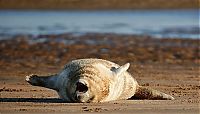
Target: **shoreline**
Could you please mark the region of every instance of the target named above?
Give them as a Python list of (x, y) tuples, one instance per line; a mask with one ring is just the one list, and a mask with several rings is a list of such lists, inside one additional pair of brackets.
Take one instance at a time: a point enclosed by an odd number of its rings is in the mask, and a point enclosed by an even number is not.
[(181, 8), (90, 8), (92, 9), (88, 8), (82, 8), (84, 9), (78, 8), (1, 8), (0, 6), (0, 10), (6, 10), (21, 11), (25, 11), (23, 10), (32, 11), (121, 11), (125, 10), (123, 11), (129, 10), (127, 11), (131, 10), (135, 11), (139, 10), (140, 11), (144, 10), (145, 12), (145, 10), (149, 11), (153, 10), (151, 11), (156, 10), (170, 10), (168, 11), (173, 10), (196, 10), (200, 9), (200, 7), (196, 7), (186, 8), (185, 7)]
[(88, 0), (83, 1), (79, 0), (61, 0), (57, 1), (53, 0), (27, 0), (14, 0), (16, 1), (1, 0), (0, 5), (0, 9), (56, 9), (86, 9), (90, 10), (97, 9), (165, 9), (184, 8), (199, 8), (199, 0), (178, 0), (180, 1), (174, 0), (169, 1), (171, 2), (164, 0), (145, 0), (145, 2), (140, 0), (123, 0), (123, 4), (120, 0), (108, 0), (110, 1), (104, 0), (96, 0), (92, 1)]
[(200, 7), (195, 7), (193, 8), (115, 8), (111, 9), (113, 8), (101, 9), (84, 9), (72, 8), (58, 9), (60, 8), (56, 9), (50, 9), (52, 8), (47, 9), (49, 8), (44, 9), (36, 8), (0, 8), (0, 12), (2, 10), (3, 12), (3, 10), (7, 11), (11, 10), (12, 11), (25, 11), (23, 10), (32, 11), (56, 11), (54, 12), (61, 11), (83, 11), (90, 12), (101, 11), (99, 12), (103, 11), (101, 12), (106, 11), (152, 11), (156, 10), (156, 11), (158, 10), (163, 11), (161, 10), (165, 11), (166, 9), (166, 11), (170, 10), (168, 11), (173, 10), (171, 11), (176, 10), (200, 10)]

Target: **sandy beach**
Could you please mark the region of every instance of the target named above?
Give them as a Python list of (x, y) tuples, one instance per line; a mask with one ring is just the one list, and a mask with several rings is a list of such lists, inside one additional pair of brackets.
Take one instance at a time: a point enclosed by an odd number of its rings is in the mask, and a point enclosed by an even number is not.
[(185, 9), (195, 8), (199, 8), (199, 0), (178, 0), (180, 1), (174, 0), (170, 0), (170, 2), (165, 0), (147, 0), (143, 1), (139, 0), (123, 0), (123, 2), (120, 0), (91, 0), (65, 0), (20, 0), (13, 0), (15, 1), (9, 0), (1, 0), (0, 3), (0, 9), (37, 9), (43, 10), (52, 9), (56, 10), (73, 9), (77, 10), (78, 9), (90, 10), (103, 9), (103, 10), (108, 9), (182, 9), (187, 8)]
[[(58, 35), (40, 35), (36, 37), (24, 35), (15, 36), (13, 39), (3, 40), (0, 41), (0, 113), (82, 113), (104, 113), (108, 114), (115, 113), (123, 113), (164, 114), (198, 114), (200, 111), (199, 107), (200, 101), (200, 79), (199, 62), (200, 58), (199, 47), (199, 39), (185, 39), (153, 38), (146, 36), (125, 35), (107, 34), (87, 34), (80, 36), (75, 36), (71, 34), (60, 34)], [(117, 63), (121, 65), (127, 62), (131, 63), (130, 69), (128, 70), (137, 80), (140, 85), (153, 88), (164, 92), (173, 96), (176, 100), (140, 100), (136, 99), (132, 100), (125, 100), (102, 103), (64, 103), (58, 96), (56, 92), (45, 88), (30, 86), (25, 80), (25, 76), (33, 73), (40, 74), (53, 74), (59, 72), (67, 62), (79, 58), (97, 58), (106, 59)]]

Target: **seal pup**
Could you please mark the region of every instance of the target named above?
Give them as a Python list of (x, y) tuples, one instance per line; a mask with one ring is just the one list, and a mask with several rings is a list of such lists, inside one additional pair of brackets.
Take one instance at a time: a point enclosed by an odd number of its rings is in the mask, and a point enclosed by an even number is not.
[(144, 87), (138, 85), (137, 81), (133, 78), (131, 74), (127, 72), (127, 70), (131, 64), (127, 63), (125, 65), (119, 66), (119, 65), (109, 61), (101, 59), (77, 59), (79, 60), (74, 60), (70, 62), (65, 66), (63, 70), (57, 74), (48, 76), (42, 76), (32, 75), (26, 76), (26, 81), (32, 85), (39, 86), (51, 89), (56, 90), (61, 99), (67, 102), (103, 102), (117, 100), (128, 99), (134, 97), (141, 99), (161, 99), (171, 100), (175, 99), (171, 96), (159, 91)]

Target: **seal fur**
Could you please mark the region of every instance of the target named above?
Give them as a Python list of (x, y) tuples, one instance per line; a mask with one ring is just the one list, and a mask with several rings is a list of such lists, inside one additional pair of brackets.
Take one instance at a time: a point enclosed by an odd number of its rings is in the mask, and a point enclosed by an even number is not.
[(137, 81), (127, 71), (130, 65), (128, 62), (124, 65), (120, 66), (119, 65), (109, 61), (101, 59), (80, 59), (69, 62), (60, 73), (54, 75), (48, 76), (44, 76), (30, 75), (26, 77), (26, 81), (32, 85), (44, 87), (56, 90), (61, 98), (67, 102), (103, 102), (115, 100), (126, 99), (133, 98), (133, 97), (141, 99), (164, 99), (171, 100), (175, 99), (171, 96), (159, 91), (148, 88), (143, 87), (138, 85)]

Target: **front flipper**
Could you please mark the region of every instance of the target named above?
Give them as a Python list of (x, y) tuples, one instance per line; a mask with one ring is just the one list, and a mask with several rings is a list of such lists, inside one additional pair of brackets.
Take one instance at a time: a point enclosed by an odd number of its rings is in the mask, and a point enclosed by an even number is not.
[(127, 71), (130, 65), (130, 63), (126, 63), (126, 64), (119, 67), (120, 68), (112, 69), (112, 70), (116, 76), (119, 76), (123, 73)]
[(30, 84), (34, 86), (39, 86), (51, 89), (57, 90), (56, 84), (55, 84), (57, 79), (57, 75), (44, 76), (30, 75), (28, 76), (26, 76), (26, 81)]
[(142, 99), (157, 100), (174, 100), (174, 98), (170, 95), (164, 93), (153, 89), (140, 86), (139, 86), (136, 91), (135, 95), (129, 99)]

